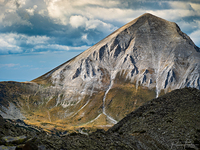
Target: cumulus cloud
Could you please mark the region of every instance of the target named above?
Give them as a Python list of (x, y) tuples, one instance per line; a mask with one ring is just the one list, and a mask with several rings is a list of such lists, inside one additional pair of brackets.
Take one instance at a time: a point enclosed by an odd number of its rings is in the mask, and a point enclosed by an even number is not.
[[(176, 22), (181, 28), (181, 30), (187, 34), (191, 35), (195, 42), (200, 38), (196, 35), (200, 29), (200, 25), (198, 23), (200, 20), (200, 2), (195, 0), (187, 1), (182, 0), (176, 1), (169, 0), (157, 1), (159, 0), (151, 1), (144, 0), (142, 1), (137, 0), (133, 1), (129, 0), (126, 1), (120, 0), (55, 0), (33, 1), (27, 0), (0, 0), (0, 28), (2, 32), (0, 32), (0, 54), (11, 53), (28, 53), (43, 51), (58, 51), (83, 50), (87, 47), (89, 47), (96, 43), (123, 25), (131, 21), (137, 17), (147, 12), (170, 21)], [(12, 39), (12, 42), (8, 41)]]
[(8, 54), (19, 53), (31, 51), (32, 48), (33, 50), (35, 46), (38, 45), (46, 44), (47, 42), (50, 38), (45, 36), (28, 36), (21, 34), (14, 33), (10, 33), (8, 34), (0, 34), (0, 54)]
[(71, 26), (76, 28), (80, 27), (84, 27), (86, 29), (84, 30), (96, 29), (103, 32), (111, 32), (117, 29), (118, 28), (112, 25), (113, 24), (106, 23), (100, 20), (96, 19), (88, 19), (85, 17), (78, 15), (74, 16), (71, 16), (70, 18), (70, 22)]
[(66, 51), (81, 50), (85, 50), (89, 48), (90, 47), (85, 45), (79, 46), (70, 46), (53, 43), (54, 39), (51, 38), (46, 36), (29, 36), (22, 34), (12, 33), (8, 33), (10, 34), (0, 34), (0, 54), (8, 54), (27, 53), (43, 52), (48, 51)]
[(18, 46), (17, 46), (15, 41), (11, 38), (3, 38), (6, 36), (1, 36), (0, 41), (0, 54), (5, 54), (14, 53), (18, 53), (22, 52), (22, 49)]
[(30, 16), (34, 15), (34, 12), (37, 7), (37, 5), (34, 5), (33, 8), (26, 9), (26, 11), (30, 14), (28, 15), (32, 15)]
[(14, 24), (29, 25), (30, 25), (30, 22), (25, 19), (22, 18), (22, 16), (20, 16), (17, 12), (18, 9), (21, 8), (25, 5), (26, 1), (27, 0), (1, 0), (0, 3), (0, 21), (1, 25), (6, 26), (10, 26)]
[(85, 23), (89, 20), (85, 17), (83, 17), (79, 15), (74, 15), (76, 16), (71, 16), (70, 19), (69, 24), (70, 22), (71, 26), (77, 28), (81, 26), (85, 25)]

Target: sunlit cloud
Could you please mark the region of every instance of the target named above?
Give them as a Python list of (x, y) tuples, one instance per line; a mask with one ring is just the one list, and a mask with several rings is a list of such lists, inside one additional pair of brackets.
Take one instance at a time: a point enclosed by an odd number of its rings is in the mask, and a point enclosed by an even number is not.
[(16, 11), (24, 6), (26, 2), (26, 0), (1, 0), (0, 3), (0, 24), (4, 26), (10, 26), (14, 24), (23, 25), (29, 25), (27, 26), (31, 25), (30, 22), (25, 19), (17, 13), (16, 12)]
[(33, 8), (26, 9), (26, 11), (30, 14), (28, 15), (32, 15), (30, 16), (34, 15), (34, 12), (37, 7), (37, 5), (34, 5)]
[(200, 28), (200, 6), (200, 2), (196, 0), (187, 1), (183, 0), (175, 1), (169, 0), (157, 1), (159, 0), (149, 1), (145, 0), (141, 1), (137, 0), (133, 1), (111, 0), (47, 0), (38, 1), (22, 0), (0, 0), (0, 55), (5, 54), (30, 53), (49, 51), (61, 51), (84, 50), (98, 42), (110, 34), (123, 25), (131, 21), (137, 17), (145, 13), (149, 13), (170, 21), (176, 22), (180, 27), (182, 31), (191, 36), (195, 43), (199, 46), (200, 37), (198, 35)]
[(74, 15), (76, 16), (71, 16), (70, 19), (69, 24), (70, 22), (71, 26), (77, 28), (86, 24), (84, 23), (88, 21), (89, 20), (85, 17), (83, 17), (79, 15)]
[[(46, 42), (51, 38), (44, 36), (29, 36), (21, 34), (13, 33), (4, 34), (6, 33), (2, 34), (0, 34), (0, 54), (18, 53), (19, 53), (23, 52), (28, 51), (28, 47), (34, 48), (36, 45), (40, 45), (48, 43)], [(25, 49), (24, 47), (25, 45)]]

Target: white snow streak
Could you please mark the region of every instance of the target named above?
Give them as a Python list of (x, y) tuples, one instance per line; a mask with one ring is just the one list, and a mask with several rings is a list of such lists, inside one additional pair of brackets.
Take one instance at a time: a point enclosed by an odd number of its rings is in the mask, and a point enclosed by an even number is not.
[(50, 123), (51, 121), (50, 115), (49, 111), (47, 111), (49, 119)]
[(103, 114), (105, 114), (110, 121), (114, 124), (118, 123), (117, 122), (116, 120), (111, 117), (107, 114), (106, 115), (105, 107), (105, 103), (106, 97), (109, 91), (112, 87), (114, 81), (112, 80), (114, 80), (116, 75), (116, 71), (111, 72), (113, 71), (111, 71), (110, 81), (111, 79), (110, 84), (108, 88), (105, 93), (104, 97), (103, 98)]

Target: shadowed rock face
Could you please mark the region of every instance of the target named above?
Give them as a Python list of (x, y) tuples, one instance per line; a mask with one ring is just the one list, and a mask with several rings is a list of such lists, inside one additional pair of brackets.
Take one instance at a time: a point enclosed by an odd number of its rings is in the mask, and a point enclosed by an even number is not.
[[(96, 125), (100, 126), (112, 125), (123, 118), (127, 114), (134, 110), (149, 100), (172, 90), (186, 87), (194, 87), (200, 90), (200, 51), (186, 34), (184, 34), (176, 24), (157, 17), (150, 14), (144, 14), (117, 30), (101, 41), (79, 55), (38, 78), (30, 82), (37, 83), (39, 88), (33, 91), (34, 94), (27, 97), (27, 105), (31, 100), (31, 106), (35, 111), (32, 115), (40, 116), (37, 120), (43, 118), (49, 121), (66, 120), (70, 125), (92, 126)], [(29, 110), (28, 105), (23, 109)], [(42, 108), (44, 112), (41, 113), (39, 108)]]
[(178, 148), (183, 149), (183, 147), (198, 149), (200, 148), (200, 91), (196, 89), (192, 88), (185, 88), (181, 89), (175, 90), (160, 97), (152, 100), (146, 103), (128, 115), (124, 118), (118, 123), (111, 128), (110, 128), (108, 132), (113, 133), (117, 132), (117, 133), (125, 135), (129, 134), (136, 137), (144, 143), (147, 144), (149, 140), (153, 139), (154, 142), (158, 142), (157, 144), (163, 145), (166, 149), (174, 149)]
[(127, 150), (141, 150), (145, 149), (152, 150), (180, 150), (189, 149), (198, 150), (200, 146), (200, 91), (193, 88), (185, 88), (181, 89), (175, 90), (160, 97), (152, 100), (148, 102), (129, 114), (106, 132), (103, 130), (98, 130), (87, 135), (78, 133), (73, 133), (69, 134), (67, 131), (61, 132), (55, 130), (52, 134), (36, 128), (35, 127), (26, 125), (23, 121), (16, 121), (6, 120), (0, 117), (1, 124), (0, 125), (0, 148), (3, 149), (14, 147), (14, 148), (31, 149), (53, 149), (57, 150), (64, 149), (93, 149), (102, 150), (106, 149)]

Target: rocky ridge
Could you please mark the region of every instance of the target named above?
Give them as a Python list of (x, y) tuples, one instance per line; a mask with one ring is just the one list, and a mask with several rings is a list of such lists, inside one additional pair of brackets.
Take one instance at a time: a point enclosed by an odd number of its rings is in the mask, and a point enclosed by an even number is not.
[(106, 132), (103, 130), (98, 130), (88, 135), (77, 133), (72, 133), (56, 131), (51, 133), (47, 132), (40, 128), (36, 128), (25, 124), (21, 121), (6, 120), (0, 117), (1, 124), (0, 127), (0, 149), (7, 149), (11, 148), (16, 149), (42, 150), (49, 149), (68, 149), (72, 150), (83, 149), (113, 149), (138, 150), (143, 149), (156, 150), (177, 150), (192, 149), (196, 150), (200, 149), (200, 130), (199, 126), (200, 118), (200, 91), (193, 88), (185, 88), (181, 89), (175, 90), (160, 97), (152, 100), (148, 102), (129, 114)]
[[(33, 81), (37, 83), (44, 82), (50, 83), (54, 86), (60, 88), (64, 91), (62, 99), (63, 100), (57, 101), (64, 108), (71, 107), (70, 102), (81, 103), (86, 96), (91, 97), (103, 91), (101, 99), (95, 100), (102, 104), (98, 108), (98, 112), (95, 112), (97, 118), (102, 114), (106, 115), (108, 120), (112, 123), (115, 123), (124, 117), (125, 112), (124, 108), (118, 109), (118, 112), (112, 113), (117, 109), (113, 107), (118, 104), (115, 99), (116, 96), (111, 96), (111, 100), (107, 97), (114, 94), (111, 90), (118, 87), (124, 89), (124, 87), (120, 87), (120, 83), (124, 84), (128, 82), (132, 85), (131, 89), (133, 93), (137, 92), (138, 87), (142, 87), (141, 90), (146, 88), (151, 94), (150, 99), (172, 90), (186, 87), (194, 87), (200, 90), (200, 50), (192, 41), (188, 36), (181, 31), (177, 24), (165, 20), (149, 14), (144, 14), (117, 30), (113, 33), (78, 56)], [(87, 99), (89, 100), (84, 102), (78, 111), (82, 110), (80, 114), (76, 112), (76, 116), (80, 119), (83, 114), (87, 113), (90, 98)], [(126, 105), (126, 106), (131, 104), (129, 102), (123, 101)], [(132, 103), (138, 103), (135, 99)], [(95, 97), (90, 100), (94, 101)], [(139, 99), (143, 99), (138, 95)], [(103, 109), (99, 110), (101, 106)]]
[(150, 14), (144, 14), (117, 30), (107, 37), (79, 55), (29, 83), (22, 83), (6, 82), (0, 83), (1, 96), (0, 102), (3, 106), (0, 113), (4, 116), (12, 112), (13, 105), (17, 106), (26, 118), (28, 123), (36, 122), (41, 125), (41, 121), (51, 124), (54, 122), (62, 122), (69, 126), (78, 126), (83, 127), (88, 126), (93, 127), (95, 126), (99, 128), (110, 127), (115, 124), (129, 113), (136, 109), (143, 104), (151, 99), (175, 89), (186, 87), (184, 86), (200, 89), (200, 50), (192, 41), (188, 36), (181, 31), (177, 24), (162, 19)]

